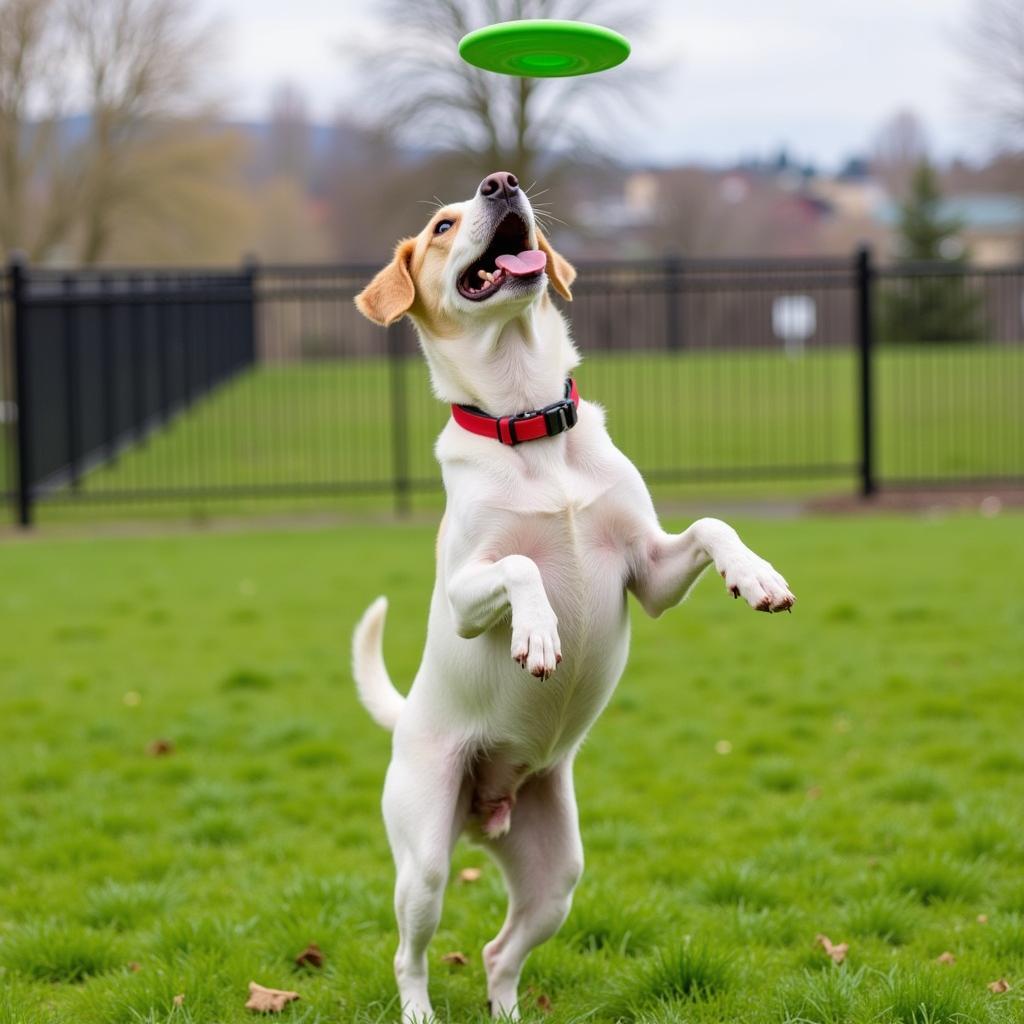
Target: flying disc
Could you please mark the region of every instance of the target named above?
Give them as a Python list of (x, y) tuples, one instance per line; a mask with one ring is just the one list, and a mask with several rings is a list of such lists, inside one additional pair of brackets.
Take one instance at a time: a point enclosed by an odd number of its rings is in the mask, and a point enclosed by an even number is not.
[(604, 27), (582, 22), (548, 19), (531, 19), (498, 23), (474, 31), (463, 37), (459, 44), (459, 55), (473, 66), (501, 74), (525, 77), (567, 77), (601, 72), (621, 64), (630, 55), (630, 44), (622, 35)]

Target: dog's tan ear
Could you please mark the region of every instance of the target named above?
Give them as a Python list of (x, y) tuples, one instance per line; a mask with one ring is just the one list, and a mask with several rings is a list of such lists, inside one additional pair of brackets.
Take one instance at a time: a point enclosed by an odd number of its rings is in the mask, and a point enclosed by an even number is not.
[(551, 282), (559, 294), (568, 301), (573, 300), (570, 288), (576, 277), (576, 270), (566, 259), (553, 249), (539, 228), (536, 231), (539, 248), (547, 255), (547, 266), (546, 271)]
[(410, 270), (411, 259), (415, 246), (415, 238), (407, 238), (398, 243), (392, 261), (382, 269), (355, 299), (355, 304), (361, 313), (374, 322), (382, 326), (389, 326), (402, 318), (409, 310), (415, 299), (415, 289)]

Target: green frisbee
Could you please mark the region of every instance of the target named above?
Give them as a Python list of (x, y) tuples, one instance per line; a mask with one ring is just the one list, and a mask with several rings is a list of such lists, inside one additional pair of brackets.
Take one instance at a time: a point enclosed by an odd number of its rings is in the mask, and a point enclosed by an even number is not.
[(565, 77), (601, 72), (621, 64), (630, 55), (630, 44), (623, 36), (609, 29), (589, 23), (549, 19), (533, 19), (503, 22), (473, 31), (462, 38), (459, 44), (459, 56), (474, 66), (500, 74), (525, 77)]

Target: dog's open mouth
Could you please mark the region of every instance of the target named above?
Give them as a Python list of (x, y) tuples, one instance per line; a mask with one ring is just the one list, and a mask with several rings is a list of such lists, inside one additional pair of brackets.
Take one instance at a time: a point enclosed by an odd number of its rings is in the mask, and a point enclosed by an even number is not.
[(539, 278), (546, 268), (547, 257), (543, 251), (529, 248), (529, 235), (527, 223), (518, 215), (510, 212), (501, 221), (489, 246), (482, 256), (468, 267), (458, 279), (457, 286), (462, 296), (473, 301), (480, 301), (495, 295), (508, 280)]

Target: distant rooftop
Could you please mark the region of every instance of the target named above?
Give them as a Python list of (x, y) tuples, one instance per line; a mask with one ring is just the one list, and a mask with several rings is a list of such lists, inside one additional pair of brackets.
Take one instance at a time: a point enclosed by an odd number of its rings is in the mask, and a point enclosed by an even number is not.
[[(960, 220), (967, 229), (1024, 230), (1024, 199), (1009, 194), (964, 194), (945, 198), (939, 205), (941, 217)], [(888, 198), (876, 209), (876, 218), (887, 226), (898, 223), (900, 209), (899, 204)]]

